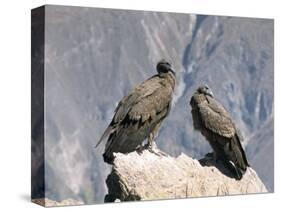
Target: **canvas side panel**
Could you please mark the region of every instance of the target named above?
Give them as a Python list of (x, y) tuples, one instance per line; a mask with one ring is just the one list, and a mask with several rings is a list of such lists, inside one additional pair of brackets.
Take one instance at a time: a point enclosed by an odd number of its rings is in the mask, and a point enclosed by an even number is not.
[(45, 189), (45, 181), (44, 177), (45, 173), (44, 148), (44, 56), (45, 24), (45, 8), (44, 6), (36, 8), (31, 11), (31, 133), (32, 137), (31, 146), (31, 169), (31, 197), (32, 201), (41, 204), (39, 205), (44, 205)]

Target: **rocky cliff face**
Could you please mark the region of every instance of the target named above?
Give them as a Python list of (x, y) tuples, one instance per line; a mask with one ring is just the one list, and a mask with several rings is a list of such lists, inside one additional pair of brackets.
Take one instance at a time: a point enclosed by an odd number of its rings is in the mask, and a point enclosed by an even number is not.
[(146, 150), (140, 154), (136, 152), (125, 155), (120, 153), (116, 154), (116, 158), (113, 164), (112, 170), (106, 181), (108, 188), (108, 193), (105, 197), (105, 202), (142, 200), (168, 199), (179, 198), (198, 197), (245, 194), (260, 193), (268, 192), (266, 188), (256, 173), (252, 168), (248, 168), (246, 172), (241, 180), (235, 180), (231, 174), (222, 164), (213, 162), (210, 158), (203, 158), (205, 164), (209, 164), (202, 166), (198, 160), (191, 158), (184, 154), (182, 154), (176, 158), (169, 156), (160, 151), (157, 155)]
[[(76, 7), (46, 6), (45, 43), (45, 122), (46, 194), (48, 198), (58, 200), (70, 198), (82, 200), (87, 203), (102, 202), (107, 190), (105, 179), (111, 168), (102, 162), (103, 146), (93, 150), (93, 147), (110, 121), (117, 102), (135, 86), (156, 73), (155, 66), (158, 60), (165, 58), (171, 61), (177, 73), (178, 84), (175, 95), (173, 108), (169, 116), (164, 122), (156, 140), (158, 147), (176, 158), (182, 152), (195, 158), (200, 158), (211, 150), (208, 144), (201, 135), (193, 131), (189, 102), (192, 93), (199, 84), (206, 83), (211, 87), (215, 95), (227, 108), (243, 133), (249, 161), (265, 183), (269, 191), (273, 190), (273, 29), (273, 20), (165, 13), (136, 11), (110, 10)], [(261, 160), (265, 155), (268, 160)], [(262, 133), (263, 139), (261, 137), (256, 133)]]

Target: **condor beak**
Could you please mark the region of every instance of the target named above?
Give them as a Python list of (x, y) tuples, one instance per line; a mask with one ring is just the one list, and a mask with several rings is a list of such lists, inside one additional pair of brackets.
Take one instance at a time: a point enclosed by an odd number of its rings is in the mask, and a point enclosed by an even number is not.
[(171, 68), (169, 68), (169, 70), (175, 77), (176, 75), (175, 71)]
[(207, 95), (208, 95), (212, 97), (214, 97), (214, 96), (213, 92), (209, 89), (208, 88)]

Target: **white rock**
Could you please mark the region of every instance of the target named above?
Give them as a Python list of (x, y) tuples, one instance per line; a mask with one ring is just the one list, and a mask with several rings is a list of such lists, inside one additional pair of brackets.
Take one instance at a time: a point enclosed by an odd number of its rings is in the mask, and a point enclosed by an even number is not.
[(145, 149), (141, 154), (134, 152), (126, 155), (120, 153), (116, 154), (112, 170), (106, 181), (108, 188), (108, 194), (104, 201), (115, 201), (115, 199), (120, 199), (120, 201), (139, 200), (171, 199), (176, 198), (199, 197), (242, 194), (259, 193), (267, 192), (267, 190), (255, 171), (250, 167), (240, 181), (232, 177), (221, 164), (212, 164), (212, 161), (206, 158), (202, 159), (210, 166), (202, 166), (198, 160), (189, 157), (183, 154), (176, 158), (167, 155), (163, 156), (159, 150), (159, 155), (152, 153)]

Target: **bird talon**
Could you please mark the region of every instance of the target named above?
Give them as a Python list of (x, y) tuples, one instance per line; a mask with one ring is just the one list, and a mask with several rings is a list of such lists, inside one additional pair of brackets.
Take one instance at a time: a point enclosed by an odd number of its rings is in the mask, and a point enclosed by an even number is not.
[(145, 149), (149, 151), (151, 153), (156, 155), (160, 157), (163, 156), (167, 156), (167, 154), (164, 154), (166, 153), (160, 151), (157, 147), (155, 142), (151, 142), (153, 143), (148, 143), (145, 145)]
[(153, 149), (152, 145), (148, 143), (146, 145), (145, 143), (144, 149), (149, 150), (147, 151), (152, 151)]
[(153, 154), (158, 155), (156, 156), (160, 156), (160, 154), (156, 151), (151, 148), (152, 149), (149, 149), (147, 150)]
[(136, 149), (136, 151), (140, 156), (146, 148), (144, 144), (144, 146), (142, 145), (138, 146)]

